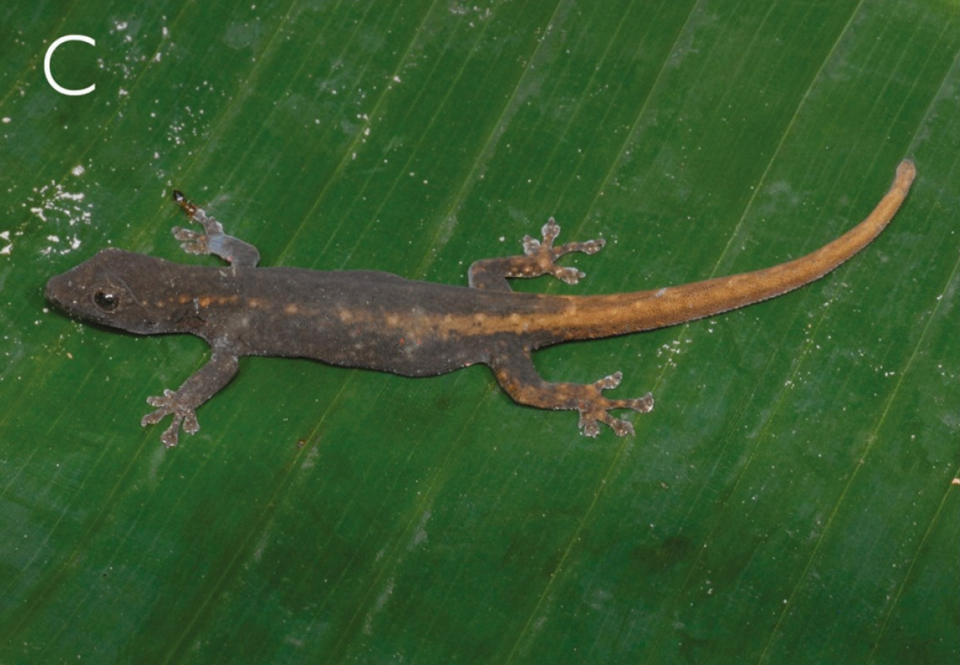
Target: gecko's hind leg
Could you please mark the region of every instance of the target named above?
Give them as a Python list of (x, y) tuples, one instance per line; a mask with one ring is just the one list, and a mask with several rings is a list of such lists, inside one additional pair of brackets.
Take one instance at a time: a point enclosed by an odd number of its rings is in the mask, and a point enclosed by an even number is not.
[(606, 243), (603, 239), (575, 242), (554, 246), (554, 242), (559, 234), (560, 228), (552, 216), (542, 228), (542, 242), (528, 235), (522, 241), (524, 254), (519, 256), (485, 259), (474, 262), (469, 269), (469, 283), (472, 288), (495, 290), (509, 290), (508, 279), (515, 278), (529, 278), (549, 274), (569, 284), (575, 284), (586, 274), (575, 268), (557, 266), (556, 259), (573, 252), (593, 254), (599, 251)]
[(580, 414), (579, 427), (585, 436), (596, 437), (600, 432), (600, 421), (610, 426), (618, 436), (633, 435), (635, 430), (630, 422), (612, 416), (607, 412), (614, 409), (629, 409), (642, 413), (651, 411), (655, 402), (649, 393), (642, 398), (622, 399), (613, 399), (603, 396), (602, 391), (618, 387), (623, 375), (619, 371), (589, 384), (553, 383), (544, 381), (535, 370), (528, 351), (507, 350), (491, 358), (489, 363), (501, 387), (518, 403), (544, 409), (575, 410)]
[(181, 248), (188, 253), (202, 255), (215, 255), (229, 262), (232, 267), (256, 267), (260, 257), (258, 250), (252, 245), (232, 236), (225, 234), (221, 223), (213, 217), (206, 214), (204, 210), (188, 200), (180, 191), (173, 191), (173, 199), (190, 219), (203, 228), (203, 233), (178, 227), (172, 229), (173, 236), (181, 242)]

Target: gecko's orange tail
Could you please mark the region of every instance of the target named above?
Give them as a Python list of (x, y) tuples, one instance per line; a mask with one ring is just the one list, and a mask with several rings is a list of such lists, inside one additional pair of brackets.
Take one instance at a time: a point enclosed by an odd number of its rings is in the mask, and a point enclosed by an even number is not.
[(833, 270), (860, 251), (879, 235), (891, 220), (905, 198), (916, 175), (916, 168), (912, 161), (904, 160), (899, 164), (893, 185), (866, 219), (842, 236), (806, 256), (765, 269), (678, 286), (640, 292), (578, 298), (571, 297), (569, 305), (576, 312), (565, 314), (566, 324), (556, 327), (566, 332), (562, 341), (603, 337), (665, 327), (739, 308), (780, 295), (816, 280)]

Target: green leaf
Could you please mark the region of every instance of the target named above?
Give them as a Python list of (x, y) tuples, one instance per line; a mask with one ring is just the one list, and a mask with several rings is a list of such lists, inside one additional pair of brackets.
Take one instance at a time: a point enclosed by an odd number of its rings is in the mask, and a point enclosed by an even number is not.
[[(960, 15), (955, 2), (413, 2), (193, 3), (169, 0), (150, 3), (15, 3), (0, 9), (0, 192), (0, 331), (5, 360), (0, 378), (0, 662), (782, 663), (952, 663), (960, 656), (958, 522), (960, 351), (956, 330), (960, 197)], [(575, 287), (539, 279), (516, 288), (555, 293), (608, 293), (666, 286), (774, 265), (821, 246), (864, 218), (887, 189), (897, 163), (909, 156), (919, 167), (915, 188), (889, 229), (859, 256), (817, 284), (745, 310), (647, 334), (556, 347), (535, 356), (546, 379), (585, 382), (622, 369), (624, 397), (655, 393), (657, 409), (634, 420), (636, 437), (581, 437), (573, 414), (516, 407), (482, 366), (423, 381), (290, 359), (245, 358), (238, 379), (198, 412), (202, 430), (169, 451), (158, 442), (163, 426), (140, 428), (146, 397), (179, 385), (209, 354), (195, 338), (128, 336), (73, 322), (44, 303), (45, 281), (110, 245), (186, 263), (217, 265), (180, 252), (169, 228), (184, 222), (168, 195), (179, 187), (262, 253), (264, 265), (383, 270), (460, 285), (472, 260), (517, 253), (520, 239), (555, 214), (567, 239), (607, 238), (603, 252), (569, 260), (590, 275)], [(46, 47), (64, 34), (89, 35), (97, 44), (65, 43), (50, 62), (61, 86), (97, 89), (81, 98), (59, 95), (43, 78)]]

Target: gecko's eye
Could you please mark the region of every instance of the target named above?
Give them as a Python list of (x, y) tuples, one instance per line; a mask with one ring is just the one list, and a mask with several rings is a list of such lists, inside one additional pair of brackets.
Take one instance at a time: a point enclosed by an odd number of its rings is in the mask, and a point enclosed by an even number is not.
[(116, 308), (119, 303), (119, 298), (115, 293), (103, 290), (95, 292), (93, 299), (96, 305), (102, 310), (107, 312), (111, 312)]

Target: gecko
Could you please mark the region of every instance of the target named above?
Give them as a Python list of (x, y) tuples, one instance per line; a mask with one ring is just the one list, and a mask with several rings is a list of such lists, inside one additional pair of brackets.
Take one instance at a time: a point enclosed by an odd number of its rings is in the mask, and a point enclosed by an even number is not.
[(339, 366), (369, 369), (411, 377), (434, 376), (479, 363), (490, 367), (499, 385), (515, 402), (537, 408), (578, 411), (580, 432), (595, 438), (604, 422), (619, 436), (634, 434), (633, 424), (609, 413), (615, 410), (651, 411), (654, 403), (651, 393), (639, 398), (614, 398), (603, 394), (621, 383), (620, 370), (587, 384), (545, 381), (537, 372), (530, 356), (535, 350), (561, 343), (609, 337), (667, 327), (733, 310), (786, 293), (822, 277), (864, 248), (887, 226), (905, 198), (917, 173), (913, 161), (905, 160), (898, 165), (894, 182), (872, 212), (854, 228), (810, 254), (769, 268), (670, 287), (616, 294), (579, 296), (513, 292), (508, 280), (549, 275), (573, 285), (585, 276), (579, 269), (557, 265), (557, 259), (572, 253), (595, 254), (605, 245), (603, 239), (555, 244), (560, 229), (552, 217), (542, 228), (542, 240), (525, 236), (522, 255), (478, 260), (468, 268), (468, 287), (409, 280), (393, 274), (374, 271), (321, 271), (284, 267), (258, 267), (260, 255), (254, 246), (224, 233), (223, 225), (176, 190), (172, 198), (201, 231), (175, 227), (171, 231), (186, 253), (218, 256), (228, 264), (221, 267), (186, 265), (115, 248), (104, 249), (76, 267), (47, 281), (45, 298), (72, 317), (139, 335), (186, 332), (204, 339), (211, 348), (210, 360), (176, 389), (146, 399), (156, 409), (143, 417), (141, 426), (154, 425), (171, 415), (173, 421), (160, 437), (165, 446), (176, 446), (181, 428), (190, 435), (200, 431), (195, 410), (226, 386), (237, 373), (241, 356), (301, 357)]

